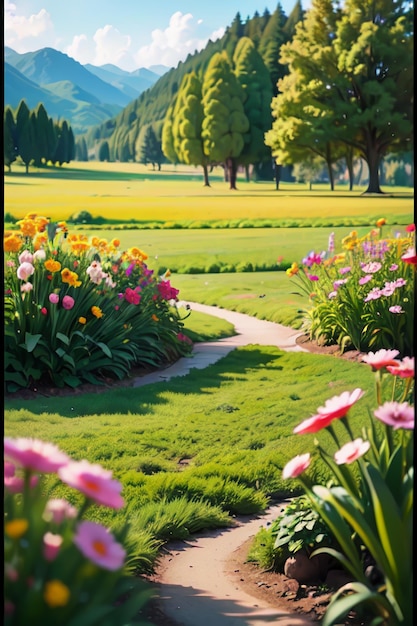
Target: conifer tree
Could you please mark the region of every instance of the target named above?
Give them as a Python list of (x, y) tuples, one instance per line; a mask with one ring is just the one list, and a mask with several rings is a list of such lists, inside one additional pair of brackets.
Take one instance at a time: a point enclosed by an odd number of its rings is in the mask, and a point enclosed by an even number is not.
[(3, 136), (4, 144), (4, 162), (10, 173), (12, 164), (16, 159), (18, 155), (16, 136), (16, 124), (12, 110), (10, 106), (6, 106), (4, 112)]
[(204, 153), (212, 163), (222, 163), (227, 170), (230, 189), (236, 189), (237, 165), (237, 159), (244, 148), (244, 137), (249, 129), (249, 121), (244, 112), (243, 101), (244, 93), (233, 71), (226, 54), (218, 52), (211, 59), (207, 67), (202, 84), (202, 99), (204, 114), (202, 133), (204, 144)]

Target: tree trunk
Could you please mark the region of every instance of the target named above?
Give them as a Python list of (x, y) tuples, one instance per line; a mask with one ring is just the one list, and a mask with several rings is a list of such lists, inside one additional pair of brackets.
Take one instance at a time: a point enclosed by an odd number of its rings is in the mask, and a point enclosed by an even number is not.
[(345, 158), (348, 172), (349, 182), (349, 191), (353, 190), (354, 179), (353, 158), (353, 151), (349, 147)]
[(235, 159), (232, 157), (228, 157), (227, 161), (226, 162), (226, 169), (228, 173), (229, 187), (229, 189), (233, 190), (237, 189), (236, 185), (237, 175), (237, 167)]
[(208, 168), (207, 164), (203, 164), (203, 168), (204, 184), (205, 187), (210, 187), (209, 179), (208, 174)]
[(365, 157), (365, 159), (368, 165), (369, 172), (369, 176), (368, 187), (365, 193), (372, 193), (381, 194), (383, 193), (380, 187), (379, 178), (379, 172), (380, 156), (377, 150), (373, 145), (369, 145)]
[(245, 171), (246, 181), (249, 182), (250, 182), (250, 178), (249, 165), (245, 165)]
[(276, 190), (279, 190), (279, 186), (281, 177), (281, 165), (275, 162), (274, 163), (274, 173), (276, 188)]

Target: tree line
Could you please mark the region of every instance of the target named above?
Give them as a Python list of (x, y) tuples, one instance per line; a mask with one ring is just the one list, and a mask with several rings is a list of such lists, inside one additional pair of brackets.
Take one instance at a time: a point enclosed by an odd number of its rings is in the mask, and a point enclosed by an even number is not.
[[(273, 163), (278, 187), (281, 166), (301, 164), (311, 171), (326, 167), (331, 188), (334, 189), (334, 171), (342, 161), (349, 177), (349, 188), (353, 187), (355, 161), (362, 160), (369, 166), (368, 193), (380, 193), (380, 169), (384, 157), (411, 155), (413, 147), (413, 12), (411, 3), (403, 0), (345, 0), (343, 6), (330, 0), (312, 0), (311, 8), (304, 13), (299, 2), (288, 19), (279, 4), (273, 14), (256, 15), (243, 25), (239, 12), (220, 42), (210, 42), (204, 51), (190, 58), (167, 76), (161, 94), (162, 80), (129, 105), (118, 117), (95, 130), (93, 142), (107, 141), (109, 159), (160, 163), (167, 159), (172, 162), (198, 165), (203, 168), (205, 185), (209, 185), (208, 170), (214, 164), (223, 164), (231, 189), (235, 188), (236, 167), (252, 168), (258, 176)], [(163, 152), (154, 145), (160, 143)]]
[(62, 165), (74, 159), (75, 153), (75, 141), (73, 132), (67, 120), (55, 121), (49, 117), (42, 102), (33, 110), (29, 109), (24, 99), (19, 104), (15, 114), (10, 106), (5, 106), (4, 115), (3, 133), (4, 141), (4, 163), (11, 172), (11, 166), (19, 156), (26, 168), (27, 174), (31, 163), (38, 167), (49, 163)]

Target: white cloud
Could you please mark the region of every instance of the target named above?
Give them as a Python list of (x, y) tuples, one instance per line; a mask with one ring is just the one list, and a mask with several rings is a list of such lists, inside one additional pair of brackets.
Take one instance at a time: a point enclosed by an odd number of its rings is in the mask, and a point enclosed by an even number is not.
[(18, 14), (15, 4), (6, 1), (4, 9), (4, 41), (5, 45), (12, 48), (19, 53), (23, 53), (40, 49), (44, 47), (57, 47), (58, 40), (54, 31), (54, 27), (49, 14), (45, 9), (41, 9), (37, 14), (33, 14), (28, 17)]
[(44, 47), (52, 47), (65, 53), (83, 65), (89, 63), (98, 66), (110, 63), (129, 71), (142, 67), (160, 64), (175, 68), (179, 61), (184, 61), (188, 55), (205, 48), (209, 37), (213, 42), (224, 34), (224, 29), (220, 28), (207, 38), (202, 19), (195, 19), (191, 13), (174, 12), (171, 16), (168, 27), (151, 31), (151, 43), (134, 49), (131, 35), (122, 33), (112, 25), (107, 25), (98, 29), (92, 37), (82, 33), (73, 36), (72, 42), (64, 48), (56, 35), (50, 15), (45, 9), (27, 17), (17, 12), (16, 4), (5, 0), (5, 44), (20, 53), (38, 50)]
[(92, 39), (88, 39), (85, 34), (74, 36), (72, 43), (64, 50), (68, 55), (84, 65), (88, 63), (98, 66), (110, 63), (124, 68), (130, 70), (136, 69), (134, 59), (129, 51), (131, 46), (131, 40), (130, 36), (121, 34), (117, 29), (110, 25), (106, 26), (97, 30)]
[[(165, 30), (157, 29), (152, 31), (152, 40), (150, 44), (141, 47), (134, 56), (137, 67), (148, 67), (155, 64), (162, 64), (169, 67), (176, 66), (179, 61), (184, 61), (188, 54), (202, 49), (207, 45), (208, 38), (198, 38), (197, 33), (198, 28), (202, 23), (202, 19), (195, 22), (192, 13), (183, 14), (179, 10), (170, 17), (169, 25)], [(224, 33), (224, 29), (220, 29), (214, 33), (210, 37), (213, 41), (218, 38)]]

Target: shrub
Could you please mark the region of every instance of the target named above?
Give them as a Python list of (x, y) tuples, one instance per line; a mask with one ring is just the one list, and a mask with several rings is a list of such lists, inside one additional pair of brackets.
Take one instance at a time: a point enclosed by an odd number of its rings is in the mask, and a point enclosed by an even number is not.
[(295, 280), (309, 298), (311, 306), (306, 312), (305, 328), (312, 338), (328, 344), (338, 343), (342, 351), (349, 347), (363, 352), (396, 346), (403, 356), (413, 354), (414, 293), (415, 268), (417, 261), (414, 238), (415, 226), (409, 225), (405, 236), (382, 238), (382, 227), (386, 220), (380, 219), (377, 223), (378, 227), (360, 239), (354, 230), (342, 241), (343, 251), (335, 254), (334, 236), (330, 235), (328, 250), (319, 253), (312, 251), (303, 259), (301, 268), (294, 262), (286, 273)]
[(59, 387), (67, 386), (76, 387), (83, 382), (100, 383), (106, 377), (124, 379), (133, 366), (149, 365), (154, 366), (171, 362), (191, 351), (190, 343), (184, 339), (182, 319), (176, 305), (179, 291), (171, 286), (168, 272), (156, 278), (146, 264), (147, 255), (136, 246), (126, 251), (119, 250), (120, 242), (116, 238), (110, 242), (95, 236), (90, 240), (83, 234), (69, 234), (65, 223), (52, 224), (46, 218), (30, 215), (18, 222), (21, 231), (5, 231), (4, 241), (6, 259), (5, 282), (5, 378), (8, 391), (29, 386), (38, 381), (47, 382)]

